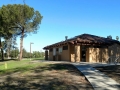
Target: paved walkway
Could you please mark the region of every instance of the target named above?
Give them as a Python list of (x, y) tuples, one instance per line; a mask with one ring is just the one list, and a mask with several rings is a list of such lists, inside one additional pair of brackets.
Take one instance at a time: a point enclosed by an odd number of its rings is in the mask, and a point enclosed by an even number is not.
[(115, 81), (112, 79), (106, 76), (106, 75), (92, 67), (93, 66), (97, 65), (96, 64), (92, 65), (91, 64), (87, 65), (88, 64), (83, 64), (73, 63), (73, 64), (78, 70), (82, 72), (91, 84), (95, 90), (120, 90), (120, 84)]
[[(74, 63), (63, 61), (45, 61), (43, 60), (42, 62), (50, 63), (54, 64), (52, 63), (61, 63), (72, 64), (81, 72), (82, 72), (91, 84), (95, 90), (120, 90), (120, 84), (118, 83), (114, 80), (108, 77), (104, 74), (98, 70), (97, 70), (94, 68), (92, 67), (107, 66), (113, 65), (115, 64), (100, 63), (92, 63), (86, 62)], [(118, 64), (119, 66), (120, 64), (120, 63)]]

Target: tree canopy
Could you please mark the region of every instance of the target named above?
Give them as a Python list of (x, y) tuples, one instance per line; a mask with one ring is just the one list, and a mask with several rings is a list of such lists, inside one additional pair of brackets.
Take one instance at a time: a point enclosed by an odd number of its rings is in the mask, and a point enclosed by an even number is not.
[(116, 36), (116, 40), (119, 41), (119, 36)]
[(5, 33), (7, 35), (9, 35), (9, 33), (13, 35), (13, 34), (17, 36), (20, 35), (20, 58), (19, 58), (21, 61), (22, 57), (23, 43), (23, 39), (28, 33), (32, 32), (36, 33), (39, 27), (39, 24), (41, 24), (41, 21), (43, 17), (39, 12), (40, 11), (35, 11), (34, 8), (27, 6), (29, 5), (23, 4), (25, 5), (17, 4), (10, 4), (6, 5), (3, 5), (0, 9), (0, 18), (2, 21), (0, 24), (1, 33), (3, 33), (7, 30), (8, 33), (7, 34)]
[(108, 36), (107, 37), (107, 38), (112, 39), (112, 36), (110, 35)]
[[(8, 23), (7, 23), (8, 21), (6, 20), (6, 17), (4, 15), (3, 11), (2, 11), (2, 8), (0, 8), (0, 49), (1, 49), (1, 56), (3, 61), (4, 60), (4, 52), (3, 51), (5, 47), (5, 41), (4, 44), (3, 44), (3, 42), (1, 42), (1, 40), (3, 38), (3, 39), (8, 39), (11, 38), (13, 35), (14, 30), (13, 31), (12, 30), (8, 28)], [(4, 46), (3, 45), (4, 45)]]

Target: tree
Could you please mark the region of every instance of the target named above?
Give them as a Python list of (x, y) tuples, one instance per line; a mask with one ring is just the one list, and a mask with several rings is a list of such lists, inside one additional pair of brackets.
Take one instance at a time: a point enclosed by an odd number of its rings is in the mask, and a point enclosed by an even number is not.
[(37, 51), (33, 51), (32, 57), (33, 56), (35, 58), (41, 58), (39, 57), (43, 58), (44, 56), (44, 52), (40, 51), (42, 52)]
[(116, 40), (119, 41), (119, 36), (116, 36)]
[(107, 37), (107, 38), (112, 39), (112, 36), (110, 35), (108, 36)]
[(44, 52), (41, 52), (41, 56), (42, 58), (46, 55), (45, 54)]
[(26, 53), (28, 53), (25, 49), (24, 47), (23, 50), (23, 56), (21, 57), (25, 58), (29, 57), (27, 56), (28, 54)]
[(17, 45), (16, 41), (16, 37), (12, 36), (12, 38), (6, 39), (5, 38), (4, 48), (4, 52), (5, 50), (7, 55), (9, 60), (9, 56), (12, 49), (13, 51), (13, 49), (18, 47), (15, 46)]
[[(5, 39), (11, 38), (14, 30), (12, 32), (12, 30), (8, 28), (8, 22), (7, 24), (8, 20), (6, 18), (4, 11), (3, 9), (3, 12), (1, 7), (0, 9), (0, 42), (1, 56), (3, 61), (4, 59), (4, 53), (3, 48), (4, 48), (1, 40), (2, 38)], [(7, 13), (6, 12), (6, 14), (7, 14)]]
[(10, 57), (15, 58), (17, 58), (19, 53), (19, 49), (16, 47), (14, 48), (10, 51)]
[(5, 6), (5, 5), (2, 6), (1, 11), (3, 14), (4, 12), (4, 16), (6, 19), (5, 23), (7, 23), (7, 26), (8, 28), (13, 30), (14, 28), (16, 35), (20, 35), (20, 56), (19, 60), (23, 59), (22, 58), (23, 43), (23, 39), (27, 34), (31, 32), (36, 33), (39, 27), (39, 24), (41, 24), (41, 21), (43, 17), (39, 12), (40, 11), (35, 11), (34, 8), (27, 6), (29, 5), (23, 4), (25, 5), (17, 4), (12, 4), (14, 5), (9, 4)]

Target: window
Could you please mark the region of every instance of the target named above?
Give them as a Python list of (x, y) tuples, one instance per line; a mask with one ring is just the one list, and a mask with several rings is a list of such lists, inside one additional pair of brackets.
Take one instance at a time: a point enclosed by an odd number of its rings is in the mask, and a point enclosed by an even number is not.
[(56, 55), (56, 48), (53, 48), (53, 55)]
[(52, 52), (53, 50), (53, 48), (52, 48), (48, 51)]
[(59, 53), (63, 52), (62, 51), (62, 47), (60, 48), (59, 49)]
[(56, 51), (58, 51), (58, 48), (56, 48)]
[(68, 46), (63, 46), (63, 50), (68, 50)]

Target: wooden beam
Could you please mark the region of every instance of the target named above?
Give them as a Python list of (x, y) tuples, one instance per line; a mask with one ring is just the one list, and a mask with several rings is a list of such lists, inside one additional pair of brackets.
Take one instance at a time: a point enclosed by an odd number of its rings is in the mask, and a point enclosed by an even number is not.
[(69, 43), (74, 44), (74, 41), (69, 41)]

